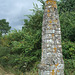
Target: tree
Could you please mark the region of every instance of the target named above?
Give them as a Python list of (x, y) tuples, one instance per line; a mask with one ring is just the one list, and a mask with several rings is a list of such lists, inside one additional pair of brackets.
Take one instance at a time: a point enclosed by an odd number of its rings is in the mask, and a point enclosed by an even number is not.
[(71, 12), (75, 11), (75, 0), (60, 0), (59, 2), (58, 0), (58, 5), (59, 13), (60, 13), (67, 12), (65, 11)]
[(74, 34), (75, 30), (75, 17), (74, 19), (75, 15), (75, 0), (61, 0), (59, 1), (58, 2), (58, 9), (60, 17), (61, 28), (62, 34), (62, 40), (69, 40), (73, 42), (75, 41), (75, 37), (74, 39), (75, 33)]
[(9, 22), (6, 21), (6, 19), (2, 19), (1, 21), (0, 19), (0, 31), (1, 33), (5, 33), (5, 34), (9, 31), (11, 27), (9, 26)]
[(1, 38), (2, 34), (0, 31), (0, 36)]
[(61, 16), (60, 14), (60, 20), (61, 26), (62, 36), (62, 40), (69, 40), (73, 42), (75, 41), (75, 37), (74, 39), (75, 35), (75, 13), (73, 12), (65, 12), (64, 14), (63, 12)]

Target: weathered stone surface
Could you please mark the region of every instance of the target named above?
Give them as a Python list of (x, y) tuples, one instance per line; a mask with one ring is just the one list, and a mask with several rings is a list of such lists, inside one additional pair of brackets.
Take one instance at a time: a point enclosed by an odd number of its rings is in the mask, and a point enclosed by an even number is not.
[(61, 31), (59, 17), (58, 13), (57, 8), (56, 0), (46, 0), (45, 5), (44, 15), (43, 18), (42, 33), (42, 52), (41, 63), (38, 67), (39, 69), (39, 75), (64, 75), (64, 64), (62, 52), (61, 39)]

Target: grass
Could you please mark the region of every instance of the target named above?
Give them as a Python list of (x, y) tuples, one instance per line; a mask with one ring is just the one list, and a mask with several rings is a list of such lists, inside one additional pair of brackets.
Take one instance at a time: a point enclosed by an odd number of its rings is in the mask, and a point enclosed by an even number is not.
[(9, 73), (5, 71), (5, 70), (0, 64), (0, 75), (15, 75), (10, 72)]
[(24, 73), (20, 72), (21, 71), (16, 71), (10, 67), (6, 68), (8, 67), (4, 68), (0, 65), (0, 75), (38, 75), (38, 71), (37, 70), (36, 71), (34, 67), (32, 70), (33, 71), (28, 71)]
[(32, 72), (26, 72), (26, 75), (38, 75), (38, 72), (36, 70), (35, 72), (31, 71)]

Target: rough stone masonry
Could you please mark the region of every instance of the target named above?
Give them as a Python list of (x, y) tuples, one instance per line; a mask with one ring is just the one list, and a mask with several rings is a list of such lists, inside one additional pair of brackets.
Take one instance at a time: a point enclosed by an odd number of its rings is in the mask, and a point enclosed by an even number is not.
[(42, 51), (41, 64), (39, 66), (39, 75), (64, 75), (64, 64), (62, 52), (61, 39), (61, 33), (60, 24), (59, 17), (58, 13), (57, 8), (56, 0), (46, 0), (45, 3), (45, 7), (43, 19), (42, 32)]

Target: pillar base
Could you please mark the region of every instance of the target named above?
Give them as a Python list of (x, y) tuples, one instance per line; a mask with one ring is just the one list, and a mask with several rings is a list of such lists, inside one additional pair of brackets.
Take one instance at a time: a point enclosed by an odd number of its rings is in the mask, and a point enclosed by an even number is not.
[(43, 64), (39, 64), (38, 67), (38, 69), (39, 75), (64, 75), (64, 64), (60, 64), (50, 65)]

